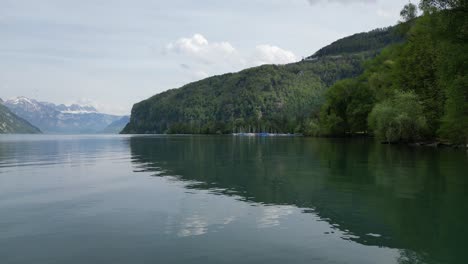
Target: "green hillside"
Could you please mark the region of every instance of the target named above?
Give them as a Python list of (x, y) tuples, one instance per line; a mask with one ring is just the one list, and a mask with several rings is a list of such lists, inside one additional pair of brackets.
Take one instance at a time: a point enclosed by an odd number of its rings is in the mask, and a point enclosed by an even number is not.
[(324, 102), (324, 92), (338, 80), (357, 76), (363, 72), (363, 62), (376, 56), (385, 45), (402, 41), (403, 37), (398, 35), (399, 27), (390, 27), (352, 36), (336, 41), (303, 61), (286, 65), (265, 65), (235, 73), (212, 77), (171, 90), (161, 93), (134, 105), (130, 122), (121, 133), (201, 133), (264, 132), (303, 133), (311, 118), (317, 117)]
[[(443, 141), (458, 144), (468, 143), (468, 24), (466, 13), (468, 9), (466, 1), (432, 1), (421, 1), (420, 6), (424, 14), (416, 20), (413, 15), (405, 16), (410, 21), (405, 25), (407, 42), (389, 46), (376, 58), (366, 63), (365, 72), (358, 77), (341, 81), (337, 83), (327, 91), (325, 104), (319, 118), (312, 122), (307, 134), (316, 135), (341, 136), (361, 132), (374, 134), (379, 140), (386, 142), (398, 142)], [(411, 10), (416, 7), (409, 4), (404, 10)], [(402, 15), (408, 14), (402, 11)]]
[(317, 114), (323, 102), (323, 95), (327, 88), (338, 80), (355, 76), (363, 72), (361, 65), (372, 54), (360, 54), (335, 58), (329, 57), (286, 65), (266, 65), (249, 69), (236, 73), (216, 76), (186, 85), (179, 89), (175, 89), (164, 92), (134, 105), (132, 111), (130, 123), (124, 128), (123, 133), (227, 133), (242, 131), (300, 132), (307, 119)]
[(404, 37), (401, 33), (401, 27), (393, 26), (391, 27), (376, 29), (369, 32), (355, 34), (336, 41), (329, 45), (321, 49), (307, 59), (328, 56), (337, 56), (362, 52), (367, 52), (372, 51), (377, 52), (392, 44), (404, 42)]
[(14, 114), (6, 107), (0, 103), (0, 134), (6, 133), (17, 134), (15, 133), (22, 134), (35, 134), (42, 132), (37, 128), (32, 125), (25, 120), (19, 117)]
[(466, 17), (467, 1), (422, 0), (419, 7), (424, 15), (417, 17), (417, 7), (410, 3), (401, 11), (402, 21), (396, 26), (358, 34), (336, 41), (301, 62), (281, 66), (267, 65), (245, 70), (238, 73), (216, 76), (156, 95), (133, 106), (130, 123), (124, 128), (123, 133), (207, 133), (262, 132), (301, 133), (306, 135), (325, 136), (347, 136), (355, 134), (370, 134), (385, 142), (403, 142), (442, 141), (459, 144), (468, 143), (468, 81), (467, 77), (468, 61), (468, 21)]

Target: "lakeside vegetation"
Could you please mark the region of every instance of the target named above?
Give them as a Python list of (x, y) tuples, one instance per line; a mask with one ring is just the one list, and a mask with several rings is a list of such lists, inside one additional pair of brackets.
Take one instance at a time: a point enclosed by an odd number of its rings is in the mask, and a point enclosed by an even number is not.
[(380, 141), (391, 142), (409, 142), (440, 139), (457, 144), (466, 144), (468, 140), (468, 79), (467, 74), (468, 64), (468, 38), (467, 5), (462, 1), (421, 1), (420, 5), (423, 15), (416, 19), (416, 6), (409, 4), (403, 9), (401, 14), (405, 24), (401, 27), (408, 40), (403, 44), (391, 45), (375, 58), (366, 63), (364, 73), (358, 77), (339, 81), (327, 91), (325, 104), (318, 119), (312, 121), (307, 131), (308, 135), (339, 136), (361, 132), (374, 134)]
[(156, 95), (144, 101), (134, 105), (130, 122), (122, 132), (131, 133), (215, 134), (241, 132), (299, 133), (310, 136), (347, 136), (355, 134), (375, 135), (379, 140), (386, 142), (409, 142), (441, 140), (457, 144), (466, 144), (468, 140), (468, 79), (466, 75), (468, 65), (466, 5), (464, 1), (422, 0), (419, 5), (423, 15), (417, 17), (417, 7), (410, 3), (401, 11), (402, 21), (396, 26), (353, 35), (335, 42), (300, 62), (286, 65), (266, 65), (234, 73), (211, 77), (191, 84)]

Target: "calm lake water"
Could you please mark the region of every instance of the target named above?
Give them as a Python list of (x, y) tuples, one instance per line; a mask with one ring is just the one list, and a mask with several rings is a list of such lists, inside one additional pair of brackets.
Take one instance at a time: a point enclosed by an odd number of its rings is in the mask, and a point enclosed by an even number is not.
[(227, 136), (11, 136), (1, 135), (0, 140), (0, 263), (283, 263), (468, 263), (468, 155), (464, 150), (419, 148), (380, 145), (368, 140), (342, 140), (295, 138), (239, 138)]

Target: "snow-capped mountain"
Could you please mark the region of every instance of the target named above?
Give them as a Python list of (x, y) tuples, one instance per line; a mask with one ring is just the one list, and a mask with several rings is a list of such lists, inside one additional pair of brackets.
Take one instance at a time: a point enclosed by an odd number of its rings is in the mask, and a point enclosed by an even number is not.
[(62, 104), (57, 105), (52, 103), (39, 101), (25, 97), (17, 97), (3, 102), (4, 105), (9, 108), (12, 112), (28, 121), (39, 128), (46, 133), (66, 133), (70, 134), (77, 133), (99, 133), (114, 121), (119, 120), (121, 116), (112, 115), (100, 113), (93, 106), (84, 106), (76, 104), (69, 105), (69, 106)]
[(63, 105), (65, 104), (61, 104), (59, 105), (55, 105), (56, 110), (57, 110), (63, 113), (79, 114), (94, 113), (98, 113), (98, 111), (92, 106), (82, 106), (77, 104), (73, 104), (69, 106)]
[(25, 120), (19, 117), (10, 111), (7, 107), (3, 105), (3, 101), (0, 97), (0, 134), (9, 133), (17, 134), (20, 133), (32, 134), (41, 133), (41, 131), (36, 127), (32, 125)]

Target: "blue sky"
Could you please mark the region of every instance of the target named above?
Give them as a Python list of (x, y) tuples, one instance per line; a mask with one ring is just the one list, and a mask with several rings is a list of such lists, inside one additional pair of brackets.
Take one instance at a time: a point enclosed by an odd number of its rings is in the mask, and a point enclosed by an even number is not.
[(0, 0), (0, 98), (5, 99), (18, 96), (25, 96), (55, 103), (85, 103), (93, 105), (105, 113), (128, 114), (133, 104), (155, 94), (205, 77), (268, 63), (282, 64), (295, 61), (342, 37), (353, 34), (395, 24), (399, 17), (399, 11), (408, 0), (243, 0), (231, 1), (209, 0), (190, 1), (174, 0), (168, 1), (146, 0)]

